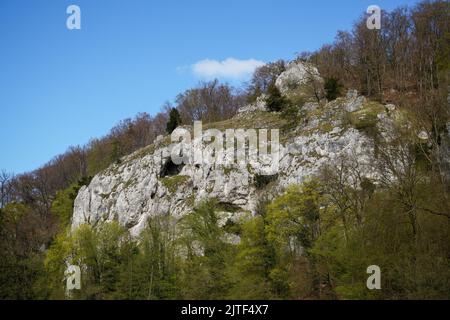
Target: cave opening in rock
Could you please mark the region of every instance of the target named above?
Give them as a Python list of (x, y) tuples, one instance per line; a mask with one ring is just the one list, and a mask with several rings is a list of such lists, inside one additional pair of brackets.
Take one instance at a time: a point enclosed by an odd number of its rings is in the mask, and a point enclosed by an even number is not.
[(175, 176), (179, 174), (182, 170), (184, 166), (184, 164), (177, 165), (170, 159), (169, 158), (163, 166), (160, 172), (160, 177), (163, 178), (169, 176)]

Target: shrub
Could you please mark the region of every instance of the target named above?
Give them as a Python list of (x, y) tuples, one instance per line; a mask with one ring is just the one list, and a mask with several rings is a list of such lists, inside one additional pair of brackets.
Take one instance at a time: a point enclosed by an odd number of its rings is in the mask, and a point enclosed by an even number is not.
[(275, 82), (272, 82), (269, 86), (267, 92), (268, 96), (266, 99), (266, 101), (269, 111), (274, 112), (278, 112), (282, 110), (289, 105), (289, 101), (284, 97), (282, 95), (280, 91), (275, 84)]
[(326, 95), (326, 98), (330, 101), (334, 100), (341, 95), (342, 86), (337, 78), (331, 77), (332, 78), (327, 78), (325, 81), (324, 87)]
[(305, 116), (305, 112), (301, 110), (301, 106), (304, 104), (303, 99), (299, 99), (298, 98), (297, 103), (290, 103), (286, 106), (285, 106), (281, 112), (281, 118), (285, 120), (286, 120), (286, 129), (290, 129), (296, 127), (301, 120), (301, 118)]

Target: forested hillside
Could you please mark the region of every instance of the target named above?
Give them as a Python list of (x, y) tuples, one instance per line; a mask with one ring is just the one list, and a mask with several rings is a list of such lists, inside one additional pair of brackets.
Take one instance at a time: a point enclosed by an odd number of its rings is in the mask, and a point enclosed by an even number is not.
[[(0, 175), (0, 299), (377, 299), (450, 299), (450, 6), (448, 1), (424, 1), (416, 6), (383, 13), (381, 30), (367, 30), (365, 16), (356, 22), (352, 30), (338, 32), (335, 41), (314, 52), (302, 52), (292, 61), (276, 61), (258, 68), (249, 82), (238, 89), (218, 81), (205, 82), (178, 95), (173, 104), (167, 103), (157, 115), (141, 114), (121, 122), (104, 137), (91, 140), (87, 145), (71, 147), (42, 167), (32, 172), (15, 175), (4, 172)], [(373, 169), (382, 174), (372, 179), (362, 175), (356, 157), (341, 158), (339, 163), (322, 166), (319, 172), (300, 185), (292, 185), (277, 194), (270, 192), (271, 180), (258, 177), (255, 182), (258, 195), (257, 210), (232, 219), (223, 214), (238, 211), (213, 198), (198, 203), (191, 212), (179, 219), (168, 214), (149, 218), (143, 232), (137, 237), (132, 237), (127, 227), (117, 222), (96, 225), (84, 224), (75, 229), (71, 228), (75, 200), (81, 187), (89, 185), (93, 177), (113, 166), (120, 166), (126, 157), (137, 151), (150, 149), (158, 136), (170, 134), (177, 126), (191, 126), (196, 119), (213, 128), (231, 127), (241, 107), (263, 102), (267, 107), (262, 119), (280, 125), (282, 142), (310, 124), (311, 113), (318, 119), (331, 119), (335, 114), (328, 107), (339, 105), (354, 88), (368, 99), (363, 109), (345, 113), (344, 124), (374, 141)], [(307, 86), (283, 92), (275, 82), (295, 62), (317, 67), (323, 81), (312, 74)], [(68, 262), (82, 266), (82, 289), (68, 296), (63, 281)], [(366, 286), (366, 268), (376, 264), (382, 269), (382, 290), (369, 291)], [(380, 113), (394, 115), (394, 126), (389, 135), (379, 130)], [(334, 129), (327, 120), (317, 124), (323, 132)], [(312, 103), (318, 106), (316, 110), (307, 110)]]

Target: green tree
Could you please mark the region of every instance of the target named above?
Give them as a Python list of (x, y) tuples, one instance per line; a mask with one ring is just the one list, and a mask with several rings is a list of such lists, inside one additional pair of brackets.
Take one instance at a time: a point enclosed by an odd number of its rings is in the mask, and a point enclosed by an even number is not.
[(268, 87), (267, 92), (268, 97), (267, 95), (266, 101), (269, 111), (274, 112), (278, 112), (284, 109), (289, 103), (287, 99), (282, 95), (280, 91), (276, 85), (274, 81), (272, 81)]
[(60, 225), (61, 230), (63, 230), (69, 225), (72, 218), (74, 202), (80, 188), (85, 185), (89, 184), (91, 178), (85, 177), (76, 182), (72, 184), (67, 188), (62, 190), (57, 191), (55, 198), (52, 203), (51, 212), (58, 217)]
[(332, 77), (325, 79), (325, 82), (324, 86), (326, 97), (328, 101), (332, 101), (339, 97), (341, 94), (342, 86), (340, 83), (339, 79)]
[[(139, 253), (134, 261), (134, 267), (129, 265), (127, 274), (133, 273), (133, 291), (135, 296), (129, 298), (148, 299), (146, 300), (159, 299), (170, 299), (179, 298), (178, 278), (180, 262), (177, 252), (175, 221), (169, 216), (157, 216), (149, 219), (148, 224), (141, 234), (138, 247)], [(128, 279), (132, 276), (127, 276)]]
[(200, 299), (222, 299), (227, 296), (230, 286), (230, 282), (226, 272), (227, 268), (227, 262), (231, 261), (232, 257), (232, 252), (231, 245), (225, 241), (225, 230), (219, 226), (219, 221), (218, 206), (216, 200), (208, 200), (200, 205), (191, 213), (184, 217), (182, 222), (183, 236), (182, 240), (186, 258), (184, 262), (182, 285), (185, 298)]
[(168, 134), (171, 134), (181, 123), (181, 117), (179, 112), (176, 108), (172, 108), (169, 113), (169, 119), (167, 123), (166, 130)]
[(45, 281), (48, 293), (47, 298), (61, 300), (66, 298), (64, 277), (67, 266), (67, 262), (73, 251), (73, 240), (69, 232), (62, 232), (58, 235), (57, 235), (49, 249), (47, 249), (44, 263), (46, 272), (44, 281)]
[(265, 230), (265, 224), (263, 216), (257, 216), (244, 222), (242, 226), (241, 240), (237, 247), (234, 263), (231, 272), (231, 276), (233, 283), (233, 287), (230, 294), (230, 299), (268, 299), (272, 297), (271, 286), (269, 279), (269, 275), (274, 263), (274, 252), (266, 237)]
[(34, 299), (41, 288), (37, 287), (37, 281), (44, 271), (43, 264), (42, 246), (46, 239), (45, 235), (39, 234), (34, 231), (41, 226), (42, 221), (38, 215), (28, 206), (21, 203), (15, 203), (13, 202), (8, 204), (0, 210), (0, 299)]
[(121, 268), (122, 265), (128, 263), (127, 259), (130, 255), (124, 255), (123, 247), (129, 247), (130, 238), (128, 232), (116, 222), (105, 223), (96, 229), (89, 225), (82, 225), (72, 232), (61, 233), (55, 240), (47, 253), (45, 264), (49, 279), (49, 284), (52, 298), (61, 299), (65, 288), (64, 275), (65, 269), (69, 264), (79, 266), (81, 270), (81, 274), (82, 290), (74, 292), (71, 298), (78, 299), (114, 299), (121, 296), (118, 287)]
[(288, 189), (285, 194), (275, 199), (268, 207), (266, 232), (269, 240), (274, 245), (276, 252), (276, 264), (270, 274), (275, 290), (279, 296), (286, 298), (305, 294), (305, 292), (295, 292), (294, 288), (306, 287), (310, 284), (298, 285), (293, 279), (298, 278), (295, 271), (299, 265), (304, 263), (302, 256), (308, 258), (308, 264), (307, 269), (310, 274), (312, 294), (320, 296), (322, 285), (326, 283), (326, 278), (324, 279), (320, 276), (313, 258), (309, 252), (320, 235), (323, 224), (327, 219), (330, 210), (327, 197), (323, 194), (322, 187), (319, 181), (312, 180), (305, 183), (301, 186), (293, 186)]

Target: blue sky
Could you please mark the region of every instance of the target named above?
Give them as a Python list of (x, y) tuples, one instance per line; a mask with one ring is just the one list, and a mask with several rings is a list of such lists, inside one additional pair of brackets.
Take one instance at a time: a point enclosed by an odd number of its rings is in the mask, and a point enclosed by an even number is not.
[[(219, 72), (221, 79), (237, 85), (245, 79), (245, 75), (238, 77), (239, 73), (249, 65), (281, 59), (292, 59), (296, 52), (316, 49), (333, 39), (337, 30), (348, 30), (353, 22), (373, 3), (388, 11), (400, 5), (412, 5), (418, 1), (394, 0), (326, 0), (304, 1), (296, 0), (258, 1), (244, 0), (210, 1), (200, 0), (27, 0), (0, 0), (0, 169), (18, 173), (35, 169), (72, 145), (83, 145), (92, 138), (103, 136), (120, 120), (144, 111), (154, 115), (166, 101), (174, 99), (177, 94), (195, 85), (209, 74)], [(67, 30), (66, 25), (66, 8), (73, 3), (81, 8), (81, 30)]]

